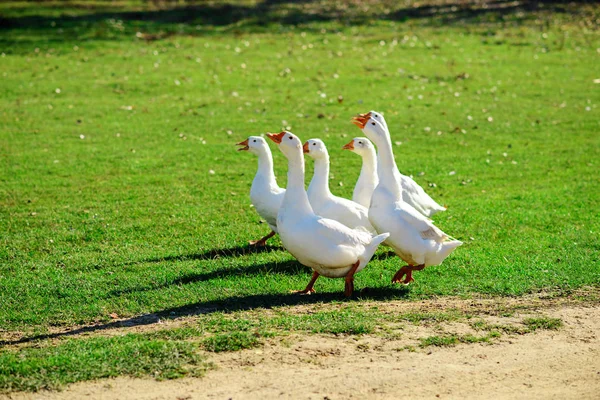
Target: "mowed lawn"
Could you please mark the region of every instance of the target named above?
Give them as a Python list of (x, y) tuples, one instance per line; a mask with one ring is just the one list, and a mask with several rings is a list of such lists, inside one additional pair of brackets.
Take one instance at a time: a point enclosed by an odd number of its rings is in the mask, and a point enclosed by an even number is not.
[[(482, 9), (461, 5), (442, 7), (432, 0), (428, 6), (342, 2), (256, 4), (252, 2), (193, 4), (157, 11), (151, 3), (121, 1), (111, 5), (101, 2), (2, 2), (0, 38), (0, 158), (0, 334), (8, 345), (14, 337), (35, 339), (53, 330), (151, 314), (166, 318), (198, 314), (198, 330), (172, 337), (165, 335), (67, 340), (63, 343), (0, 351), (0, 390), (31, 390), (103, 376), (155, 374), (157, 364), (167, 366), (157, 377), (168, 378), (197, 372), (205, 369), (189, 339), (205, 333), (208, 325), (227, 333), (241, 327), (223, 322), (228, 313), (305, 303), (411, 300), (442, 296), (516, 296), (539, 291), (562, 295), (583, 286), (599, 286), (600, 177), (600, 35), (596, 23), (600, 8), (590, 5)], [(411, 176), (448, 210), (432, 218), (442, 230), (464, 242), (442, 265), (419, 272), (410, 286), (391, 285), (390, 279), (403, 263), (383, 247), (355, 280), (356, 296), (347, 301), (343, 296), (343, 280), (318, 279), (314, 296), (295, 296), (290, 291), (304, 288), (313, 271), (298, 264), (275, 236), (264, 251), (251, 251), (246, 244), (270, 231), (250, 205), (249, 191), (258, 160), (233, 145), (249, 136), (288, 129), (303, 139), (322, 138), (330, 150), (333, 194), (350, 197), (360, 170), (360, 158), (340, 148), (362, 132), (349, 122), (354, 114), (373, 110), (385, 113), (400, 171)], [(279, 184), (285, 187), (287, 165), (282, 154), (270, 142)], [(313, 327), (337, 325), (341, 315), (326, 313), (311, 321)], [(107, 356), (91, 357), (107, 367), (99, 373), (84, 356), (95, 350)], [(351, 307), (343, 313), (343, 323), (367, 318)], [(144, 354), (139, 365), (126, 365), (134, 354)], [(56, 371), (56, 376), (46, 372), (30, 380), (31, 371)], [(269, 326), (290, 329), (295, 326), (271, 321)], [(307, 160), (307, 185), (312, 172), (312, 161)], [(223, 344), (210, 338), (203, 348)], [(174, 345), (181, 359), (170, 360)], [(243, 349), (250, 336), (237, 341)], [(189, 371), (180, 365), (199, 365)]]

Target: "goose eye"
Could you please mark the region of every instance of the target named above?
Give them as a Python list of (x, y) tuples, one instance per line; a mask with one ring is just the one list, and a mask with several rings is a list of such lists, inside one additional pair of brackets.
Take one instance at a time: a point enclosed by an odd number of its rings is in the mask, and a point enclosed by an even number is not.
[(313, 146), (317, 145), (315, 144), (317, 143), (312, 143)]
[(373, 122), (371, 124), (373, 125), (377, 125)]
[(256, 140), (253, 140), (253, 142), (256, 142)]
[(360, 144), (363, 144), (363, 142), (361, 141), (357, 142)]
[(290, 135), (289, 139), (292, 140), (293, 139)]

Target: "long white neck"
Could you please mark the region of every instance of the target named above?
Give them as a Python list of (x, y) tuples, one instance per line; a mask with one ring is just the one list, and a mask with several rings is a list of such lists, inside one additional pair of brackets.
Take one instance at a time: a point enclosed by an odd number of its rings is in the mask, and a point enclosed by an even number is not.
[(274, 174), (273, 165), (273, 161), (271, 152), (267, 150), (263, 150), (258, 153), (258, 168), (256, 178), (260, 177), (270, 186), (277, 186), (276, 179)]
[(311, 198), (318, 198), (327, 196), (331, 195), (329, 187), (329, 172), (330, 168), (329, 157), (330, 156), (326, 155), (321, 158), (315, 159), (314, 168), (314, 173), (308, 189), (310, 199)]
[(357, 186), (363, 186), (370, 182), (377, 182), (378, 180), (376, 165), (376, 154), (374, 148), (368, 148), (366, 153), (362, 155), (362, 165), (360, 174), (357, 182)]
[(293, 207), (295, 215), (314, 214), (313, 210), (309, 202), (307, 194), (304, 185), (305, 172), (304, 157), (302, 152), (302, 148), (300, 148), (297, 154), (294, 154), (288, 158), (288, 179), (287, 186), (282, 205), (284, 208)]
[(378, 149), (377, 166), (377, 171), (379, 179), (379, 184), (382, 185), (395, 194), (397, 198), (401, 198), (402, 190), (399, 183), (400, 179), (400, 175), (394, 157), (389, 134), (384, 135), (378, 135), (375, 139), (374, 137)]

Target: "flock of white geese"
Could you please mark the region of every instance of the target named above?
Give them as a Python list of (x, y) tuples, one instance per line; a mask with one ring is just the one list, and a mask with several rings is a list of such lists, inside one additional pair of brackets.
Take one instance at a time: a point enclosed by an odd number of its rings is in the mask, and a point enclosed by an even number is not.
[[(284, 246), (300, 263), (313, 269), (314, 273), (306, 288), (295, 293), (306, 294), (315, 293), (313, 286), (320, 275), (332, 278), (345, 277), (345, 296), (351, 296), (354, 289), (354, 274), (363, 269), (373, 256), (379, 244), (386, 243), (407, 265), (398, 269), (391, 282), (408, 284), (413, 281), (412, 272), (433, 265), (438, 265), (463, 242), (451, 238), (434, 225), (429, 216), (446, 209), (437, 203), (412, 179), (400, 173), (395, 162), (389, 130), (382, 114), (373, 111), (353, 117), (352, 122), (360, 128), (367, 137), (358, 137), (343, 147), (362, 156), (362, 168), (351, 200), (333, 195), (329, 188), (329, 157), (325, 144), (320, 139), (311, 139), (303, 144), (297, 136), (287, 131), (266, 134), (279, 148), (288, 160), (288, 189), (279, 188), (275, 178), (272, 155), (266, 142), (261, 136), (252, 136), (240, 143), (239, 151), (246, 150), (258, 155), (258, 169), (250, 190), (251, 201), (259, 215), (266, 220), (272, 230), (269, 234), (257, 241), (251, 241), (250, 245), (263, 246), (268, 239), (278, 233)], [(314, 159), (314, 175), (306, 192), (305, 188), (305, 174), (304, 153)], [(372, 142), (377, 146), (377, 154)]]

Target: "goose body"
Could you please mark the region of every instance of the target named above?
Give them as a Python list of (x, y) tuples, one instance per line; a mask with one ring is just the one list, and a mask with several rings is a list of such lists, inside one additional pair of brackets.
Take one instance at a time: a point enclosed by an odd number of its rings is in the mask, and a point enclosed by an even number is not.
[[(368, 138), (361, 137), (357, 137), (343, 147), (360, 155), (363, 161), (360, 174), (354, 189), (352, 200), (368, 208), (370, 203), (373, 192), (379, 181), (376, 168), (377, 157), (374, 146)], [(402, 198), (404, 202), (410, 205), (423, 215), (429, 217), (440, 211), (447, 209), (436, 202), (425, 192), (423, 188), (410, 177), (399, 173), (398, 181), (402, 188)]]
[(456, 248), (463, 243), (452, 239), (433, 224), (431, 220), (421, 214), (413, 207), (403, 200), (400, 174), (395, 163), (389, 133), (379, 122), (372, 117), (372, 113), (367, 113), (354, 118), (353, 122), (377, 145), (378, 153), (378, 168), (379, 183), (373, 193), (369, 210), (369, 219), (377, 231), (390, 232), (390, 237), (385, 241), (395, 252), (402, 259), (408, 264), (397, 272), (392, 281), (408, 283), (412, 280), (412, 271), (422, 269), (428, 266), (438, 265)]
[(309, 200), (307, 193), (304, 188), (304, 177), (305, 173), (303, 149), (302, 144), (296, 135), (285, 131), (278, 134), (269, 134), (270, 138), (279, 145), (280, 149), (288, 159), (288, 185), (277, 218), (277, 225), (280, 237), (284, 246), (300, 263), (314, 269), (313, 277), (307, 287), (298, 293), (312, 293), (314, 283), (320, 275), (333, 278), (345, 277), (346, 283), (345, 295), (349, 296), (353, 290), (353, 275), (364, 268), (370, 260), (379, 244), (385, 240), (389, 235), (385, 233), (375, 236), (363, 229), (351, 229), (337, 221), (315, 214)]
[[(411, 177), (404, 175), (399, 172), (399, 182), (402, 187), (402, 196), (404, 201), (409, 204), (419, 212), (425, 216), (430, 217), (436, 213), (441, 211), (445, 211), (447, 208), (439, 204), (429, 196), (419, 184), (414, 181)], [(390, 134), (387, 124), (383, 115), (375, 111), (371, 111), (371, 115), (375, 121), (379, 122), (387, 133), (388, 137)]]
[(265, 220), (271, 229), (271, 233), (257, 241), (250, 241), (251, 245), (263, 246), (267, 240), (278, 232), (277, 225), (277, 215), (285, 193), (285, 189), (279, 187), (276, 181), (273, 169), (273, 161), (271, 152), (264, 138), (257, 136), (251, 136), (246, 140), (237, 144), (242, 146), (238, 151), (248, 151), (258, 156), (258, 168), (252, 183), (250, 193), (250, 198), (253, 205), (258, 214)]
[(325, 145), (320, 139), (310, 139), (304, 144), (303, 149), (304, 153), (308, 154), (315, 162), (314, 174), (308, 189), (308, 195), (309, 201), (313, 209), (316, 214), (337, 221), (350, 228), (357, 228), (361, 227), (375, 234), (375, 230), (371, 224), (368, 217), (368, 208), (358, 203), (332, 194), (329, 187), (329, 167), (330, 169), (329, 156)]

